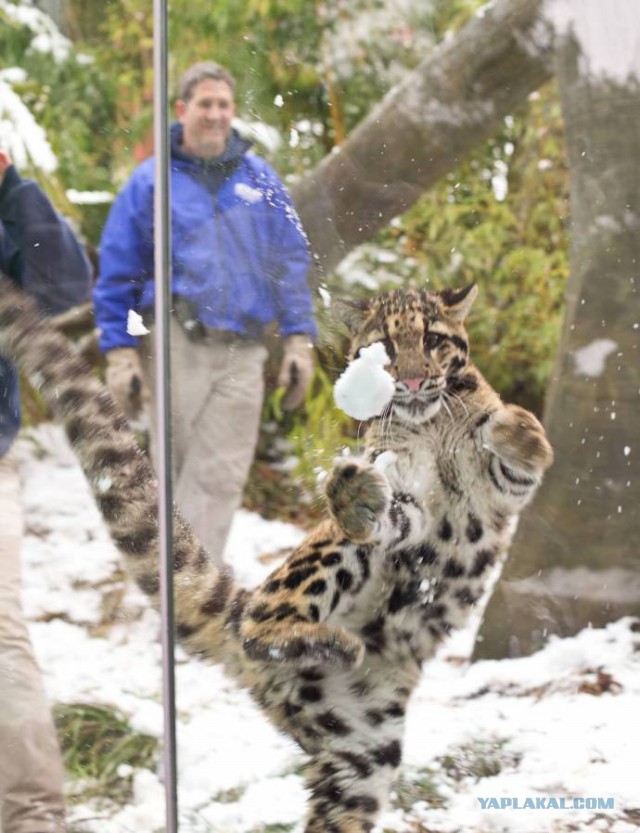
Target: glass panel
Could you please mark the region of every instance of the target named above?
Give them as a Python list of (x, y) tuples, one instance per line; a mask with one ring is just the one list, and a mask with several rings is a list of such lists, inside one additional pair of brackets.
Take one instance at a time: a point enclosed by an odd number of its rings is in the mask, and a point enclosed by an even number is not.
[[(309, 832), (441, 826), (455, 817), (461, 830), (483, 828), (467, 809), (501, 809), (516, 772), (525, 799), (541, 787), (586, 799), (608, 821), (635, 818), (634, 802), (610, 766), (628, 746), (624, 706), (637, 636), (637, 587), (636, 451), (638, 390), (636, 293), (638, 189), (637, 9), (621, 3), (607, 17), (598, 4), (566, 0), (558, 17), (534, 2), (356, 0), (339, 4), (173, 0), (170, 9), (172, 255), (170, 345), (173, 495), (194, 533), (175, 526), (180, 830), (234, 832), (299, 830), (310, 807)], [(150, 0), (5, 2), (0, 2), (0, 177), (0, 266), (54, 315), (82, 300), (84, 266), (66, 227), (50, 212), (30, 230), (28, 214), (10, 214), (17, 193), (41, 200), (41, 190), (20, 191), (18, 174), (33, 177), (101, 261), (95, 306), (100, 345), (82, 312), (59, 321), (126, 409), (135, 442), (86, 377), (79, 391), (74, 360), (29, 322), (29, 339), (14, 338), (5, 282), (0, 293), (0, 340), (26, 371), (22, 392), (24, 433), (6, 453), (18, 421), (11, 365), (0, 365), (0, 676), (0, 792), (9, 829), (12, 787), (31, 735), (21, 715), (36, 715), (38, 761), (52, 730), (38, 683), (43, 676), (64, 746), (71, 831), (162, 830), (164, 817), (159, 619), (146, 598), (158, 594), (153, 490), (146, 462), (156, 457), (153, 278), (153, 20)], [(45, 401), (60, 411), (88, 472), (94, 495), (144, 593), (131, 590), (60, 431), (42, 419)], [(25, 616), (42, 673), (6, 649), (5, 624), (26, 645), (17, 603), (21, 560)], [(597, 738), (560, 757), (553, 723), (570, 693), (576, 737)], [(549, 455), (533, 413), (545, 423), (557, 459), (528, 507)], [(355, 355), (340, 401), (334, 402), (334, 381)], [(59, 793), (55, 751), (45, 775)], [(189, 67), (214, 59), (224, 71)]]
[[(434, 826), (452, 780), (457, 789), (487, 750), (494, 769), (519, 768), (497, 721), (488, 735), (470, 740), (459, 737), (449, 695), (491, 695), (451, 681), (472, 650), (491, 565), (504, 553), (510, 535), (509, 517), (519, 513), (551, 459), (536, 421), (522, 411), (504, 408), (479, 381), (481, 372), (504, 399), (542, 418), (550, 382), (547, 417), (559, 458), (537, 498), (524, 513), (506, 576), (488, 614), (476, 655), (508, 656), (513, 650), (530, 653), (553, 632), (568, 637), (595, 620), (601, 624), (638, 607), (635, 591), (620, 593), (620, 580), (628, 585), (627, 556), (619, 556), (625, 567), (613, 586), (610, 570), (594, 573), (590, 552), (602, 568), (609, 544), (595, 502), (607, 494), (607, 528), (615, 533), (622, 554), (637, 535), (623, 534), (630, 486), (624, 475), (632, 447), (619, 405), (627, 396), (609, 395), (612, 374), (589, 376), (593, 365), (575, 364), (573, 355), (596, 340), (596, 354), (620, 360), (619, 378), (632, 366), (616, 353), (621, 336), (615, 319), (625, 321), (624, 332), (632, 335), (629, 280), (623, 316), (605, 283), (580, 275), (591, 255), (570, 257), (568, 240), (570, 187), (574, 228), (606, 226), (606, 234), (616, 234), (599, 213), (607, 203), (595, 182), (585, 193), (584, 165), (608, 182), (609, 154), (592, 157), (585, 121), (590, 90), (576, 106), (578, 140), (573, 151), (565, 88), (576, 69), (575, 47), (566, 77), (553, 81), (553, 40), (542, 39), (538, 4), (246, 3), (241, 12), (231, 3), (201, 12), (192, 4), (173, 2), (172, 63), (176, 79), (194, 61), (214, 57), (235, 75), (237, 114), (246, 126), (258, 127), (254, 148), (288, 184), (317, 258), (311, 278), (320, 327), (314, 379), (304, 412), (284, 413), (277, 393), (283, 338), (269, 339), (267, 394), (255, 466), (245, 491), (245, 507), (310, 526), (325, 510), (318, 510), (319, 477), (346, 448), (353, 454), (391, 449), (401, 454), (398, 426), (404, 406), (393, 404), (393, 419), (363, 442), (362, 433), (332, 402), (332, 384), (345, 363), (345, 340), (329, 300), (356, 300), (347, 320), (351, 335), (363, 324), (357, 308), (381, 291), (412, 286), (438, 293), (438, 323), (421, 306), (419, 326), (427, 329), (417, 357), (410, 363), (388, 307), (363, 331), (395, 354), (388, 354), (397, 392), (421, 426), (420, 411), (434, 416), (424, 444), (441, 449), (435, 460), (422, 448), (425, 470), (403, 480), (402, 466), (395, 472), (414, 498), (414, 480), (423, 483), (417, 502), (427, 504), (432, 525), (417, 540), (421, 548), (397, 547), (395, 557), (384, 557), (369, 596), (338, 589), (336, 560), (352, 558), (340, 581), (357, 586), (357, 548), (342, 547), (325, 531), (327, 564), (318, 565), (318, 551), (300, 551), (297, 572), (274, 576), (271, 593), (256, 597), (248, 646), (264, 663), (256, 696), (315, 758), (315, 773), (272, 737), (259, 744), (254, 722), (236, 699), (235, 688), (212, 676), (206, 700), (216, 699), (216, 709), (191, 718), (190, 664), (178, 669), (183, 765), (180, 796), (191, 823), (239, 830), (301, 823), (305, 772), (320, 818), (310, 829), (367, 829), (386, 797), (397, 758), (407, 691), (415, 682), (394, 685), (396, 674), (431, 656), (444, 634), (472, 617), (458, 642), (443, 641), (440, 666), (427, 668), (408, 714), (405, 778), (381, 827), (416, 811), (425, 827)], [(200, 173), (210, 226), (201, 238), (216, 251), (208, 281), (218, 290), (194, 318), (207, 319), (215, 337), (202, 328), (219, 354), (230, 355), (221, 331), (233, 331), (235, 304), (247, 300), (242, 218), (261, 211), (260, 185), (235, 193), (235, 204), (207, 165)], [(314, 619), (350, 629), (366, 641), (367, 653), (361, 670), (342, 675), (323, 667), (304, 678), (296, 671), (272, 670), (292, 646), (276, 639), (278, 616), (299, 634)], [(248, 554), (292, 545), (250, 538), (255, 527), (261, 536), (278, 535), (247, 514), (236, 514), (226, 553), (245, 586), (258, 581), (262, 566)], [(200, 471), (212, 462), (218, 467), (232, 443), (221, 439), (239, 420), (228, 415), (225, 427), (221, 391), (201, 438), (185, 444)], [(189, 365), (174, 375), (175, 409), (196, 422), (206, 390), (198, 385), (194, 344)], [(446, 393), (426, 407), (434, 354), (451, 372), (445, 374)], [(183, 241), (199, 241), (200, 217), (190, 199), (181, 218)], [(485, 416), (497, 410), (517, 436), (498, 449), (500, 428), (482, 428)], [(441, 752), (428, 751), (423, 728), (429, 726), (429, 738), (441, 727), (429, 710), (434, 695), (442, 711)], [(620, 211), (637, 183), (631, 171), (613, 177), (626, 191), (615, 203)], [(467, 331), (457, 329), (470, 306), (474, 293), (453, 293), (477, 282), (479, 297), (467, 319)], [(607, 690), (608, 676), (585, 680), (581, 692)], [(178, 502), (187, 514), (195, 490), (180, 483)], [(615, 129), (621, 156), (632, 164), (625, 138), (637, 133)], [(564, 443), (554, 428), (553, 410), (574, 442)], [(375, 786), (368, 774), (382, 758), (386, 768)], [(549, 767), (557, 766), (550, 736), (543, 742)], [(238, 373), (235, 393), (257, 398)], [(216, 518), (212, 507), (200, 535), (211, 534)], [(602, 113), (610, 113), (609, 87), (602, 87)], [(585, 365), (588, 394), (581, 396), (578, 379)], [(534, 784), (537, 775), (523, 763), (520, 772)], [(573, 489), (589, 480), (588, 500)], [(570, 659), (562, 667), (567, 682), (575, 671)], [(508, 457), (527, 445), (528, 459)], [(280, 267), (289, 261), (277, 240)], [(501, 666), (508, 690), (511, 666)], [(536, 729), (521, 725), (533, 744)], [(614, 257), (629, 251), (618, 240)], [(553, 687), (556, 675), (546, 675), (543, 685)], [(477, 369), (469, 368), (467, 342)], [(617, 788), (604, 774), (607, 793)]]

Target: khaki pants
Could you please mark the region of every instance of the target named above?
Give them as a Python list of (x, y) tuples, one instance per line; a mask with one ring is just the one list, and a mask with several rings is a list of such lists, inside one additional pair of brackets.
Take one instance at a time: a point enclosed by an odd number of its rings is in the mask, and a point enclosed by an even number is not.
[(5, 833), (55, 833), (63, 830), (63, 775), (60, 754), (48, 703), (43, 688), (21, 607), (20, 551), (22, 531), (19, 479), (16, 462), (10, 453), (0, 459), (0, 801), (2, 805), (0, 829)]
[[(263, 369), (268, 350), (258, 342), (239, 339), (229, 342), (210, 333), (202, 342), (190, 342), (179, 324), (172, 318), (170, 331), (172, 364), (171, 369), (172, 441), (174, 476), (174, 501), (215, 563), (222, 564), (224, 547), (234, 513), (240, 505), (244, 487), (256, 448), (264, 392)], [(143, 370), (155, 401), (155, 379), (152, 338), (145, 338), (141, 348)], [(156, 415), (154, 406), (151, 413), (151, 457), (156, 460)]]

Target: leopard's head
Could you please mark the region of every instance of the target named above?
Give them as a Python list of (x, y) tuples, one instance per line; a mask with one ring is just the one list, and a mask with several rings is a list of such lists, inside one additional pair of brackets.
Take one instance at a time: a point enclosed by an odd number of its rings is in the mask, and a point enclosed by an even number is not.
[(468, 339), (464, 326), (464, 321), (477, 295), (477, 287), (473, 285), (461, 290), (446, 290), (439, 292), (430, 292), (424, 289), (395, 289), (366, 301), (347, 304), (348, 313), (342, 316), (351, 332), (350, 360), (356, 357), (360, 350), (376, 342), (382, 342), (391, 362), (385, 368), (395, 380), (395, 390), (391, 405), (393, 413), (406, 422), (421, 424), (434, 418), (439, 411), (447, 394), (459, 394), (465, 385), (464, 374), (469, 360)]

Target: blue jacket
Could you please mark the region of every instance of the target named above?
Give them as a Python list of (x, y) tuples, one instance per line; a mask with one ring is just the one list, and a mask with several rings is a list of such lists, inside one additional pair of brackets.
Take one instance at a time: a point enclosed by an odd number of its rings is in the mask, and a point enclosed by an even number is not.
[[(182, 125), (173, 125), (171, 133), (172, 292), (192, 302), (198, 319), (207, 326), (258, 338), (269, 323), (276, 320), (283, 337), (297, 332), (316, 336), (311, 295), (306, 281), (310, 262), (307, 242), (291, 200), (276, 174), (262, 158), (246, 152), (251, 145), (233, 132), (225, 152), (214, 160), (198, 159), (182, 150)], [(128, 309), (144, 313), (154, 306), (153, 207), (154, 161), (149, 158), (136, 169), (112, 206), (102, 237), (100, 276), (93, 294), (102, 351), (136, 345), (137, 339), (126, 332)]]
[[(37, 300), (43, 312), (49, 315), (58, 314), (89, 298), (91, 280), (90, 266), (85, 253), (68, 225), (55, 211), (47, 196), (34, 181), (21, 179), (14, 166), (10, 166), (6, 171), (0, 190), (0, 269)], [(18, 377), (14, 366), (0, 356), (0, 456), (6, 453), (20, 427), (21, 417)]]

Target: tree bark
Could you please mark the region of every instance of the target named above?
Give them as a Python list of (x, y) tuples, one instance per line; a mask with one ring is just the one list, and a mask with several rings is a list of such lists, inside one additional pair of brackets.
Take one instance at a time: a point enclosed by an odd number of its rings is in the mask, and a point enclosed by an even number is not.
[(546, 407), (545, 423), (556, 452), (556, 463), (547, 475), (532, 511), (523, 516), (502, 578), (487, 611), (475, 656), (498, 657), (529, 653), (540, 647), (549, 634), (571, 635), (590, 624), (598, 627), (623, 615), (640, 613), (640, 534), (637, 515), (640, 504), (640, 364), (637, 345), (640, 338), (640, 164), (640, 53), (637, 48), (640, 6), (621, 0), (603, 4), (598, 0), (555, 0), (555, 13), (572, 22), (572, 34), (559, 38), (557, 69), (565, 121), (570, 168), (571, 210), (571, 270), (563, 335)]
[(503, 118), (552, 75), (553, 61), (550, 30), (539, 16), (542, 0), (505, 0), (490, 7), (437, 49), (398, 86), (389, 92), (345, 142), (293, 188), (293, 196), (316, 257), (319, 273), (332, 270), (352, 248), (363, 242), (413, 204), (427, 188), (452, 169), (478, 144), (495, 131)]

